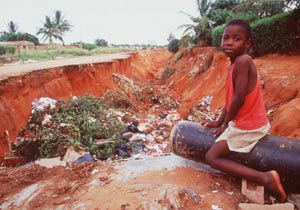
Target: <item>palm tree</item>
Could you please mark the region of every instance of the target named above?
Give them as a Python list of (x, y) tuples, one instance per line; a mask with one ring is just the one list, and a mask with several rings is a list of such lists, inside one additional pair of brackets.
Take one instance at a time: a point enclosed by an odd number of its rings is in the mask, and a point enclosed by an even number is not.
[(185, 12), (181, 11), (181, 13), (183, 13), (188, 16), (193, 23), (189, 24), (185, 24), (178, 27), (178, 29), (180, 29), (185, 28), (181, 42), (182, 45), (188, 44), (191, 45), (195, 45), (199, 44), (201, 46), (205, 46), (211, 43), (211, 35), (212, 21), (209, 20), (206, 16), (206, 15), (209, 10), (210, 5), (211, 1), (209, 0), (196, 0), (197, 5), (197, 9), (199, 10), (200, 17), (195, 17)]
[(197, 4), (197, 7), (199, 11), (200, 15), (200, 17), (205, 17), (207, 12), (208, 12), (211, 2), (210, 0), (196, 0)]
[(193, 45), (206, 46), (211, 43), (211, 30), (213, 22), (211, 21), (206, 17), (195, 17), (185, 13), (185, 14), (189, 16), (193, 23), (191, 24), (185, 24), (178, 27), (178, 29), (186, 28), (184, 29), (183, 35), (182, 44), (188, 43)]
[(43, 34), (42, 40), (46, 40), (49, 39), (49, 43), (52, 44), (53, 42), (53, 38), (56, 39), (60, 40), (64, 44), (63, 36), (65, 32), (71, 31), (71, 29), (72, 25), (70, 24), (68, 20), (65, 19), (62, 15), (61, 11), (55, 11), (55, 15), (54, 19), (52, 19), (48, 16), (45, 16), (45, 21), (43, 27), (39, 28), (37, 35)]
[(234, 8), (233, 10), (236, 12), (243, 13), (252, 13), (256, 14), (260, 17), (269, 17), (274, 15), (280, 13), (284, 12), (285, 8), (289, 8), (289, 6), (292, 6), (294, 2), (293, 0), (245, 0)]
[(58, 10), (59, 11), (55, 11), (55, 17), (54, 21), (57, 28), (57, 33), (59, 34), (58, 39), (64, 44), (63, 36), (65, 32), (67, 32), (71, 31), (71, 29), (72, 25), (70, 24), (68, 20), (66, 20), (62, 14), (62, 12)]
[(287, 8), (300, 8), (300, 1), (298, 0), (285, 0), (285, 4)]
[(12, 21), (11, 21), (7, 24), (8, 32), (9, 33), (16, 33), (18, 29), (18, 24)]
[(45, 21), (43, 27), (39, 28), (37, 35), (43, 34), (42, 40), (45, 41), (47, 39), (49, 39), (49, 43), (52, 44), (53, 42), (53, 38), (58, 38), (57, 35), (57, 30), (55, 25), (49, 16), (45, 16)]

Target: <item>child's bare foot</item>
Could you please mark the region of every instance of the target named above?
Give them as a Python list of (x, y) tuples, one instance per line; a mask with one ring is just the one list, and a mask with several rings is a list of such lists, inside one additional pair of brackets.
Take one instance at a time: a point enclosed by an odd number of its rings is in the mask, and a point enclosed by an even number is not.
[(267, 179), (265, 187), (267, 187), (267, 188), (280, 196), (282, 202), (286, 201), (287, 196), (286, 195), (285, 191), (281, 183), (280, 178), (280, 177), (277, 171), (273, 170), (272, 171), (266, 172), (267, 176)]

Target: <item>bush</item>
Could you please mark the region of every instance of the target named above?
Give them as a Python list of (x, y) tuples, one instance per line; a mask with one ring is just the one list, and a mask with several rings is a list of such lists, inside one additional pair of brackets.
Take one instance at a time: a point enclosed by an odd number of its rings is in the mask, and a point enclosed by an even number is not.
[[(294, 10), (293, 12), (289, 12), (281, 13), (277, 15), (270, 17), (258, 20), (250, 24), (252, 29), (253, 42), (252, 51), (252, 56), (261, 56), (266, 54), (275, 53), (280, 53), (284, 54), (293, 53), (300, 53), (300, 36), (299, 38), (300, 31), (299, 25), (300, 19), (300, 10)], [(222, 26), (215, 27), (212, 32), (213, 40), (213, 45), (220, 49), (221, 41), (225, 25), (220, 25)]]
[(97, 38), (95, 41), (95, 43), (97, 46), (101, 46), (105, 47), (109, 45), (108, 44), (106, 40)]
[(9, 54), (7, 53), (11, 54), (14, 54), (16, 49), (16, 47), (14, 46), (0, 46), (0, 55)]
[[(212, 30), (212, 40), (213, 46), (216, 46), (219, 50), (220, 48), (221, 42), (224, 29), (226, 24), (223, 24), (216, 27)], [(243, 19), (249, 22), (250, 23), (256, 20), (257, 18), (257, 16), (253, 14), (248, 14), (236, 13), (232, 13), (232, 12), (227, 16), (226, 21), (227, 22), (228, 22), (234, 19)]]
[(27, 41), (32, 42), (36, 45), (40, 44), (39, 43), (39, 42), (38, 38), (33, 35), (27, 33), (23, 33), (20, 32), (16, 33), (3, 33), (0, 37), (0, 41), (22, 41), (26, 40)]
[(174, 39), (170, 41), (168, 45), (168, 48), (169, 52), (176, 53), (179, 49), (179, 40), (178, 39)]
[(176, 57), (176, 61), (179, 61), (184, 55), (184, 51), (180, 52)]
[(168, 68), (170, 67), (166, 67), (162, 73), (161, 79), (164, 83), (165, 82), (174, 74), (176, 70), (174, 69)]
[(283, 54), (294, 53), (300, 53), (300, 30), (299, 26), (300, 18), (300, 10), (295, 10), (292, 12), (283, 13), (270, 17), (259, 20), (252, 24), (253, 36), (254, 43), (256, 43), (253, 48), (255, 56), (260, 56), (271, 53), (279, 53)]
[(86, 50), (90, 50), (88, 51), (95, 49), (97, 46), (95, 44), (87, 43), (82, 43), (82, 48)]
[(224, 31), (225, 25), (225, 24), (218, 26), (213, 29), (212, 32), (212, 40), (213, 46), (218, 47), (216, 48), (220, 49), (222, 37)]

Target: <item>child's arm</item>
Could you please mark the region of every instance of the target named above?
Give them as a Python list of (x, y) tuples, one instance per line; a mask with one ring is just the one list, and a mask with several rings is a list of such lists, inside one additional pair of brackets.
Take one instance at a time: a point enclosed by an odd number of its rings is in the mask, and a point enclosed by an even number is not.
[(225, 119), (227, 112), (226, 107), (224, 106), (221, 114), (219, 118), (217, 119), (219, 120), (213, 121), (209, 120), (205, 120), (201, 123), (203, 126), (210, 127), (220, 127), (223, 123)]
[(223, 133), (226, 128), (228, 127), (228, 123), (234, 119), (243, 104), (248, 91), (249, 74), (250, 66), (250, 62), (248, 57), (246, 56), (241, 56), (236, 59), (234, 68), (233, 72), (234, 92), (234, 96), (231, 102), (229, 109), (221, 126), (214, 131), (214, 136), (216, 137)]
[(222, 125), (225, 129), (228, 125), (229, 121), (232, 121), (235, 117), (243, 104), (248, 91), (249, 75), (249, 73), (251, 66), (248, 56), (244, 55), (241, 56), (237, 58), (236, 59), (235, 64), (233, 72), (234, 92), (234, 96), (225, 119)]

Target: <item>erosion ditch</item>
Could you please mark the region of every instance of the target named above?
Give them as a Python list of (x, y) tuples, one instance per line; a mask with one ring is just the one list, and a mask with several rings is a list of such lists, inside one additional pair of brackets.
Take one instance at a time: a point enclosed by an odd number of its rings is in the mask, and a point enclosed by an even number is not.
[[(102, 96), (109, 90), (108, 95), (117, 95), (120, 90), (125, 94), (125, 99), (139, 98), (140, 100), (133, 101), (136, 111), (149, 112), (154, 111), (163, 113), (163, 109), (159, 110), (153, 102), (160, 99), (153, 97), (150, 104), (143, 100), (145, 94), (151, 94), (155, 91), (163, 96), (171, 96), (175, 101), (162, 102), (160, 106), (164, 106), (165, 110), (176, 108), (181, 119), (188, 119), (198, 122), (203, 115), (202, 109), (208, 107), (204, 102), (209, 99), (209, 108), (212, 113), (217, 112), (223, 104), (225, 94), (224, 87), (226, 76), (226, 70), (230, 62), (221, 52), (217, 52), (215, 48), (209, 47), (207, 48), (181, 49), (177, 54), (171, 54), (166, 50), (148, 50), (132, 53), (117, 59), (112, 56), (107, 59), (100, 59), (96, 61), (89, 59), (83, 63), (81, 58), (76, 59), (75, 65), (71, 63), (64, 64), (61, 60), (59, 66), (53, 66), (52, 61), (44, 64), (39, 68), (34, 67), (31, 71), (21, 72), (21, 66), (15, 65), (13, 73), (3, 73), (5, 66), (0, 67), (0, 160), (2, 160), (5, 153), (9, 151), (7, 140), (13, 141), (18, 135), (21, 129), (26, 127), (31, 111), (33, 100), (43, 97), (48, 97), (58, 99), (69, 99), (73, 96), (79, 96), (90, 94), (97, 97)], [(297, 64), (300, 60), (300, 56), (287, 56), (273, 55), (260, 58), (254, 60), (263, 85), (263, 92), (269, 119), (271, 123), (271, 134), (289, 137), (296, 139), (300, 137), (300, 111), (299, 93), (300, 85), (299, 80), (300, 72)], [(133, 93), (126, 92), (128, 87), (133, 89), (137, 83), (139, 87), (146, 87), (146, 84), (151, 84), (154, 88), (144, 88), (143, 92)], [(206, 113), (205, 117), (211, 117)], [(135, 84), (131, 85), (133, 80)], [(179, 107), (176, 101), (180, 103)]]
[[(134, 80), (145, 81), (153, 79), (155, 73), (161, 66), (165, 65), (170, 55), (167, 51), (146, 51), (142, 53), (132, 53), (127, 58), (105, 61), (62, 66), (61, 67), (47, 68), (47, 65), (40, 70), (35, 70), (18, 75), (9, 76), (0, 81), (0, 114), (1, 118), (0, 125), (0, 160), (4, 158), (4, 153), (9, 152), (7, 140), (13, 141), (18, 135), (19, 131), (27, 125), (28, 119), (31, 113), (32, 101), (39, 98), (44, 97), (59, 99), (67, 99), (73, 96), (81, 96), (85, 94), (90, 94), (96, 96), (101, 96), (108, 90), (114, 90), (119, 87), (113, 82), (112, 75), (116, 73), (123, 75)], [(8, 132), (9, 136), (4, 134)], [(150, 54), (156, 54), (153, 56)]]

